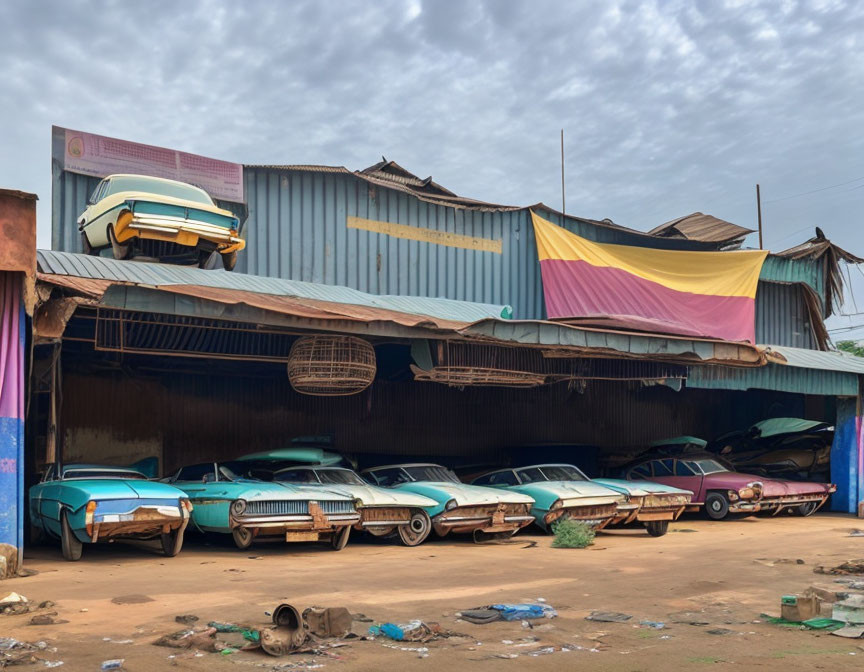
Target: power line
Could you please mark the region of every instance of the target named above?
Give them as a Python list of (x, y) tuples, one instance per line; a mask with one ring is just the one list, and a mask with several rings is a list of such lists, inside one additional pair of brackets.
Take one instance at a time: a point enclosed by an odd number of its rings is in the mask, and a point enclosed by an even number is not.
[(771, 200), (766, 200), (765, 203), (771, 203), (783, 201), (796, 198), (807, 195), (824, 191), (838, 187), (848, 185), (861, 180), (864, 179), (864, 175), (848, 181), (835, 184), (812, 190), (798, 193)]

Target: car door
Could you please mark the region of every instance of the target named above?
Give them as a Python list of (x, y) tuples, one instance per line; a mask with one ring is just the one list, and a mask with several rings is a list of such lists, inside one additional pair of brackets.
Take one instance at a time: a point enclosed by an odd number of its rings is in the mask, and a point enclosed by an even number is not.
[(704, 477), (689, 466), (686, 461), (668, 458), (670, 459), (659, 460), (662, 469), (668, 470), (672, 473), (663, 476), (662, 480), (658, 478), (652, 479), (665, 484), (674, 487), (686, 490), (691, 490), (694, 494), (694, 501), (703, 501), (701, 497)]
[(105, 197), (109, 188), (110, 180), (105, 179), (97, 185), (88, 201), (88, 206), (82, 214), (79, 220), (79, 227), (84, 231), (91, 246), (95, 248), (108, 245), (110, 241), (107, 236), (107, 228), (108, 220), (104, 217), (106, 208)]

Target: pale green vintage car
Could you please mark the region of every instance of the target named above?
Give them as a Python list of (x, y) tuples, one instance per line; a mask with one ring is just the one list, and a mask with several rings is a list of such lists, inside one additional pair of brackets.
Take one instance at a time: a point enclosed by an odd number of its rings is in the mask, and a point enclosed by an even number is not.
[(275, 483), (239, 477), (240, 464), (208, 462), (184, 467), (164, 480), (186, 493), (193, 505), (192, 524), (201, 531), (231, 534), (237, 547), (246, 550), (255, 540), (280, 538), (288, 542), (325, 541), (335, 550), (341, 550), (347, 543), (351, 528), (361, 520), (352, 497), (328, 489), (299, 486), (286, 483)]

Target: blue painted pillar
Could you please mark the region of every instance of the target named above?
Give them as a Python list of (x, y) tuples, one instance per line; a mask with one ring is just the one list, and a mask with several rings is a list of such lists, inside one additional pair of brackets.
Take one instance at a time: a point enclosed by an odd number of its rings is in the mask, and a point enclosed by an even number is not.
[(864, 497), (864, 466), (862, 462), (864, 455), (862, 440), (862, 421), (860, 405), (857, 398), (839, 398), (837, 402), (837, 416), (835, 424), (835, 433), (831, 451), (831, 481), (837, 485), (837, 492), (832, 496), (831, 510), (853, 513), (857, 512), (858, 504)]
[(24, 340), (25, 317), (22, 299), (22, 273), (0, 271), (0, 578), (17, 574), (23, 549), (24, 479)]

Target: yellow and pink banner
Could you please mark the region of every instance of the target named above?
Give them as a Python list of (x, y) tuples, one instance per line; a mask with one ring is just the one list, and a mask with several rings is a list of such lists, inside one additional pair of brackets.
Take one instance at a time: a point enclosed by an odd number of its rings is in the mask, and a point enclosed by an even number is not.
[(762, 265), (768, 253), (762, 250), (715, 252), (665, 250), (591, 242), (532, 213), (548, 318), (593, 318), (628, 328), (671, 334), (755, 343), (755, 298)]

